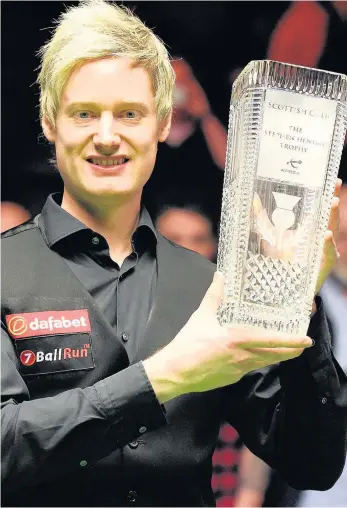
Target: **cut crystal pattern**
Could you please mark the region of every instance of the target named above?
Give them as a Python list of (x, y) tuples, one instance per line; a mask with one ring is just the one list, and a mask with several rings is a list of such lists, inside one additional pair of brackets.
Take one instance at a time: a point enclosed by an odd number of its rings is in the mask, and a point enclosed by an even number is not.
[(249, 253), (246, 265), (243, 290), (244, 300), (253, 303), (259, 303), (272, 306), (280, 306), (295, 307), (300, 304), (302, 296), (302, 290), (305, 278), (307, 274), (307, 267), (301, 266), (297, 263), (292, 263), (281, 260), (263, 256), (262, 254), (253, 255)]
[[(270, 61), (253, 61), (245, 68), (234, 83), (230, 107), (228, 138), (222, 204), (217, 268), (225, 274), (224, 298), (219, 310), (219, 320), (222, 325), (248, 325), (295, 334), (306, 334), (320, 266), (325, 234), (328, 226), (329, 215), (345, 137), (347, 121), (347, 77), (340, 74)], [(289, 141), (299, 149), (295, 152), (288, 152), (288, 156), (281, 162), (276, 175), (258, 171), (264, 131), (264, 111), (270, 111), (266, 97), (280, 92), (285, 101), (279, 100), (276, 107), (294, 97), (295, 106), (302, 108), (316, 98), (317, 111), (335, 111), (330, 130), (315, 128), (321, 120), (314, 120), (310, 128), (302, 119), (303, 133), (298, 135), (305, 141)], [(326, 154), (321, 181), (313, 179), (317, 175), (316, 164), (307, 165), (305, 161), (306, 147), (312, 155), (317, 154), (322, 169), (321, 153)], [(271, 136), (289, 138), (295, 134), (280, 117), (280, 122), (274, 124), (270, 132)], [(274, 201), (284, 195), (297, 198), (289, 215), (288, 207)], [(293, 114), (290, 125), (300, 129), (300, 114)], [(294, 180), (295, 170), (307, 176), (305, 182)], [(259, 197), (261, 217), (254, 212), (255, 196)], [(315, 151), (314, 146), (319, 146), (321, 132), (325, 144), (323, 152)], [(276, 154), (265, 152), (265, 161), (277, 161)], [(280, 254), (271, 255), (274, 247), (280, 250)]]

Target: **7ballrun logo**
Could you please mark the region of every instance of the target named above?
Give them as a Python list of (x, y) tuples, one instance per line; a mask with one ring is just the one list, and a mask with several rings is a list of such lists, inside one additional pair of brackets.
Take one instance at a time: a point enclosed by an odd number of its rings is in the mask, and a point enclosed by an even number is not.
[[(9, 333), (18, 345), (21, 340), (31, 338), (37, 338), (48, 335), (55, 336), (90, 332), (91, 328), (87, 309), (80, 309), (76, 310), (56, 311), (46, 311), (6, 315), (6, 322)], [(35, 352), (29, 349), (21, 352), (19, 358), (22, 364), (29, 367), (35, 363), (56, 361), (80, 358), (88, 358), (91, 345), (87, 343), (79, 348), (73, 348), (69, 347), (57, 348), (49, 352), (45, 352), (41, 350)]]
[(55, 348), (53, 352), (46, 353), (42, 351), (35, 353), (33, 351), (29, 350), (22, 351), (19, 358), (21, 363), (26, 366), (31, 366), (35, 363), (46, 362), (50, 362), (69, 359), (74, 358), (87, 358), (89, 352), (90, 344), (86, 343), (88, 344), (84, 344), (82, 348), (72, 348), (68, 347), (62, 348)]

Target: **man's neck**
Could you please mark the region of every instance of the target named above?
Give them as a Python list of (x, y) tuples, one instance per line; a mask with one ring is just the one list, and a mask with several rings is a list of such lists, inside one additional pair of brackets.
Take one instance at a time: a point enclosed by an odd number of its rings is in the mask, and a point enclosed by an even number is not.
[(128, 255), (132, 252), (131, 237), (137, 226), (140, 214), (141, 202), (141, 195), (136, 196), (130, 200), (118, 200), (116, 199), (96, 204), (83, 203), (64, 191), (61, 207), (92, 230), (101, 235), (107, 240), (109, 246), (111, 258), (120, 265)]

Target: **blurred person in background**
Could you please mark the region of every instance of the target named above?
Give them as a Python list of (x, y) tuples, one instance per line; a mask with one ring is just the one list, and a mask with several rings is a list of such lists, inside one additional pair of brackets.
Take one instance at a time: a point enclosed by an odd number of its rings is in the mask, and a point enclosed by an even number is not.
[(165, 143), (172, 147), (179, 147), (191, 137), (197, 129), (201, 129), (207, 148), (214, 163), (219, 169), (224, 170), (227, 137), (227, 133), (225, 128), (212, 111), (206, 94), (197, 80), (190, 65), (182, 57), (181, 59), (173, 58), (172, 64), (176, 77), (174, 92), (174, 103), (171, 129)]
[(1, 213), (1, 232), (6, 231), (27, 221), (31, 218), (30, 214), (23, 206), (18, 203), (9, 201), (2, 201), (0, 215)]
[(347, 61), (343, 56), (343, 52), (347, 46), (347, 1), (293, 1), (277, 23), (271, 35), (267, 52), (267, 58), (299, 65), (317, 68), (339, 73), (347, 74)]
[[(334, 355), (346, 374), (347, 374), (347, 183), (342, 186), (340, 197), (340, 230), (337, 239), (337, 246), (340, 256), (334, 269), (330, 276), (324, 284), (320, 292), (332, 330), (332, 340)], [(305, 491), (300, 495), (299, 506), (304, 507), (347, 507), (347, 462), (339, 479), (332, 488), (325, 492)]]
[(180, 181), (184, 181), (187, 188), (203, 189), (208, 188), (214, 193), (215, 201), (220, 202), (222, 189), (227, 137), (227, 130), (212, 111), (207, 96), (197, 80), (188, 62), (182, 58), (173, 58), (172, 64), (176, 77), (173, 99), (173, 113), (170, 131), (165, 143), (161, 143), (158, 149), (155, 167), (151, 178), (145, 188), (145, 197), (149, 196), (147, 201), (156, 200), (158, 196), (165, 188), (175, 186)]
[[(251, 452), (247, 447), (243, 446), (236, 430), (227, 423), (221, 426), (216, 447), (212, 460), (213, 464), (212, 485), (216, 500), (217, 507), (231, 506), (238, 507), (258, 507), (262, 506), (270, 472), (270, 468), (260, 459)], [(196, 203), (188, 202), (184, 205), (179, 206), (172, 204), (162, 205), (155, 220), (156, 227), (160, 233), (171, 241), (196, 252), (210, 260), (216, 263), (217, 247), (217, 239), (218, 235), (213, 220), (206, 207)]]
[(174, 206), (168, 205), (163, 207), (156, 219), (156, 227), (161, 234), (173, 242), (198, 253), (211, 261), (216, 262), (217, 246), (217, 241), (214, 233), (212, 221), (207, 214), (201, 211), (199, 205), (191, 204), (184, 206)]

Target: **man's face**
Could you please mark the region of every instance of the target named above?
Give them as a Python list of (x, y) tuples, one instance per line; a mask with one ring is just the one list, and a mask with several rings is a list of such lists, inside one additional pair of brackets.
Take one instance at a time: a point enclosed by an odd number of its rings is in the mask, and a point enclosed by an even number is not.
[(215, 238), (212, 231), (212, 227), (210, 221), (200, 214), (193, 211), (176, 208), (172, 208), (163, 213), (158, 219), (156, 225), (161, 234), (170, 240), (186, 248), (194, 251), (211, 260), (214, 260), (217, 247)]
[(65, 190), (71, 197), (91, 202), (102, 201), (117, 198), (140, 196), (143, 187), (151, 175), (155, 161), (158, 141), (165, 141), (169, 128), (169, 120), (159, 123), (157, 117), (151, 81), (147, 71), (141, 67), (134, 67), (131, 60), (123, 58), (105, 58), (86, 63), (73, 71), (66, 85), (57, 115), (55, 128), (43, 117), (43, 127), (46, 137), (55, 144), (57, 164), (64, 182)]

